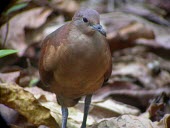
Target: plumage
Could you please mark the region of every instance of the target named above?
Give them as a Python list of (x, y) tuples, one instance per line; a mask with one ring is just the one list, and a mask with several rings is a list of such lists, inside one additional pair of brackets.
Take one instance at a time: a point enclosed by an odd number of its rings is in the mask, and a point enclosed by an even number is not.
[(108, 79), (111, 73), (111, 55), (109, 47), (105, 37), (105, 32), (102, 28), (99, 21), (99, 14), (95, 10), (89, 9), (82, 9), (75, 13), (74, 17), (73, 17), (72, 21), (64, 25), (45, 38), (43, 42), (41, 47), (41, 51), (39, 63), (39, 70), (41, 79), (44, 84), (48, 85), (49, 90), (57, 95), (57, 99), (59, 104), (63, 107), (71, 107), (75, 105), (82, 96), (90, 95), (94, 93), (98, 89), (102, 86), (103, 82)]

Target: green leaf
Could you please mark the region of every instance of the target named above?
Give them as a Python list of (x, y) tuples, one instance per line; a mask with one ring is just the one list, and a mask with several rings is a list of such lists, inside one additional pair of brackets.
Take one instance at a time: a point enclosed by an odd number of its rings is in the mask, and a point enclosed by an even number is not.
[(30, 81), (29, 86), (31, 86), (31, 87), (36, 84), (39, 80), (38, 78), (34, 78)]
[(29, 4), (27, 3), (21, 3), (16, 5), (15, 5), (8, 9), (5, 14), (7, 15), (11, 13), (12, 12), (19, 10), (27, 6)]
[(0, 50), (0, 58), (4, 57), (5, 56), (13, 54), (19, 52), (16, 50), (7, 49), (3, 50)]

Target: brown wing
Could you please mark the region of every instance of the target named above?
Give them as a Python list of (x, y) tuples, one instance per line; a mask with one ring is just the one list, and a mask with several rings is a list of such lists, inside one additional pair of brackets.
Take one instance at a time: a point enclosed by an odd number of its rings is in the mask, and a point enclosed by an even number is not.
[(67, 25), (70, 25), (68, 24), (65, 25), (61, 27), (45, 38), (43, 42), (42, 43), (40, 55), (39, 64), (39, 71), (40, 77), (42, 81), (45, 85), (51, 85), (51, 83), (53, 80), (53, 71), (57, 68), (56, 61), (57, 50), (60, 45), (64, 43), (65, 43), (65, 41), (63, 37), (64, 35), (68, 33), (67, 27), (68, 29)]

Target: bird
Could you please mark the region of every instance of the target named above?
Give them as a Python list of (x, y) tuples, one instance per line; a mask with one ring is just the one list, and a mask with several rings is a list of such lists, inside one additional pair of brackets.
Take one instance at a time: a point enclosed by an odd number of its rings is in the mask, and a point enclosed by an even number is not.
[(73, 16), (71, 21), (65, 24), (50, 34), (42, 41), (40, 53), (39, 64), (39, 72), (41, 81), (48, 87), (50, 91), (56, 94), (58, 104), (61, 106), (62, 118), (62, 122), (61, 127), (66, 128), (67, 124), (68, 112), (68, 108), (76, 105), (81, 97), (85, 96), (84, 113), (81, 128), (86, 128), (86, 122), (93, 93), (99, 89), (107, 81), (111, 74), (112, 68), (112, 61), (110, 49), (106, 39), (106, 32), (100, 23), (100, 17), (99, 13), (95, 10), (91, 9), (79, 9)]

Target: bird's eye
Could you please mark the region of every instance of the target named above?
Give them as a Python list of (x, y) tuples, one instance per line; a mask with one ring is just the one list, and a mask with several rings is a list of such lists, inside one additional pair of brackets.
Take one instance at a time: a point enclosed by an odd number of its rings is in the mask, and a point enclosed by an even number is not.
[(86, 24), (88, 21), (88, 19), (84, 17), (83, 20)]

